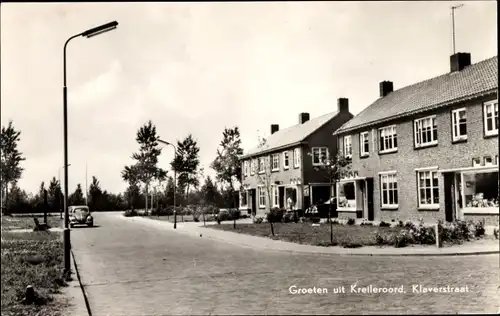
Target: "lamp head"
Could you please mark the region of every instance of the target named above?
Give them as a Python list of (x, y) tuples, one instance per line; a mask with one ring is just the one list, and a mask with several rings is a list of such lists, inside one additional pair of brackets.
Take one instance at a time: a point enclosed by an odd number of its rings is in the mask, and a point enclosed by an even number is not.
[(116, 29), (118, 25), (118, 23), (117, 21), (113, 21), (103, 25), (90, 29), (82, 33), (81, 35), (86, 37), (88, 38)]

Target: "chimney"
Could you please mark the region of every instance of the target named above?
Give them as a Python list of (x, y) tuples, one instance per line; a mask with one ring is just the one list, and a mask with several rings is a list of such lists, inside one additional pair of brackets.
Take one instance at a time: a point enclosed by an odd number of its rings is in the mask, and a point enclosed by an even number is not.
[(272, 124), (271, 127), (271, 134), (273, 134), (278, 131), (279, 131), (279, 125), (277, 124)]
[(345, 113), (349, 112), (349, 103), (347, 98), (339, 98), (338, 101), (338, 111), (341, 112)]
[(450, 64), (451, 72), (461, 71), (462, 70), (466, 67), (471, 65), (471, 54), (469, 53), (457, 53), (451, 56), (450, 57)]
[(393, 92), (393, 82), (389, 81), (383, 81), (379, 83), (380, 89), (380, 97), (384, 97), (388, 95), (389, 93)]
[(308, 121), (309, 121), (310, 117), (309, 113), (300, 113), (299, 116), (299, 124), (302, 124)]

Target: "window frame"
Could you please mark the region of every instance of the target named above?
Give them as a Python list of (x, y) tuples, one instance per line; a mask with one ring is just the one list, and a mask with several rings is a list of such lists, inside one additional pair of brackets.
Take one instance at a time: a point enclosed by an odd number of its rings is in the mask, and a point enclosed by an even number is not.
[(301, 157), (300, 148), (295, 148), (293, 152), (294, 162), (294, 168), (299, 168), (300, 166)]
[[(483, 118), (484, 130), (485, 136), (494, 136), (498, 135), (498, 100), (496, 99), (497, 100), (493, 100), (485, 102), (484, 101), (483, 108)], [(491, 106), (492, 108), (492, 126), (496, 125), (496, 129), (490, 130), (488, 130), (488, 126), (487, 121), (488, 123), (487, 112), (487, 108)], [(495, 107), (496, 109), (496, 117), (495, 114)]]
[[(338, 211), (347, 212), (356, 212), (357, 210), (357, 203), (358, 195), (357, 197), (358, 186), (357, 181), (350, 179), (342, 179), (337, 182), (336, 188), (337, 202), (336, 200), (337, 205), (337, 209)], [(354, 186), (354, 206), (349, 207), (341, 206), (340, 205), (340, 199), (339, 192), (341, 191), (340, 186), (341, 186), (348, 183), (352, 183)]]
[[(370, 147), (369, 132), (367, 131), (363, 132), (362, 131), (359, 135), (360, 151), (360, 157), (369, 157)], [(365, 142), (367, 146), (368, 144), (368, 151), (365, 151)]]
[[(344, 155), (345, 158), (352, 158), (352, 139), (351, 135), (347, 135), (343, 137), (343, 141)], [(346, 141), (349, 140), (349, 142)]]
[(272, 188), (272, 203), (273, 207), (279, 207), (279, 187), (277, 185), (273, 185)]
[[(437, 123), (437, 115), (430, 115), (428, 116), (416, 119), (413, 121), (414, 133), (414, 144), (415, 148), (423, 148), (437, 145), (439, 137), (437, 131), (438, 128)], [(423, 136), (427, 131), (423, 131), (423, 122), (430, 119), (431, 123), (430, 133), (432, 140), (422, 143)], [(416, 126), (420, 123), (420, 129)], [(417, 140), (420, 139), (420, 141)]]
[[(440, 205), (440, 191), (439, 178), (440, 174), (437, 167), (429, 167), (425, 168), (420, 168), (416, 170), (417, 192), (417, 204), (419, 209), (439, 209)], [(421, 204), (421, 189), (427, 190), (425, 189), (430, 189), (430, 193), (431, 203), (427, 203)], [(423, 187), (421, 187), (420, 182), (421, 179), (420, 176), (423, 173), (429, 173), (430, 185), (429, 187), (425, 186), (425, 182)], [(436, 204), (434, 201), (435, 196), (434, 195), (434, 190), (437, 189), (437, 195), (438, 201)], [(433, 183), (434, 175), (436, 175), (437, 183), (436, 187)], [(424, 178), (424, 181), (428, 178)]]
[(253, 175), (251, 176), (255, 175), (256, 169), (255, 163), (256, 159), (251, 159), (250, 162), (250, 175)]
[[(382, 209), (398, 209), (399, 207), (399, 189), (398, 182), (397, 171), (388, 171), (386, 172), (380, 172), (379, 174), (380, 188), (380, 204)], [(384, 204), (384, 191), (387, 191), (387, 199), (390, 203), (390, 199), (389, 190), (392, 190), (396, 192), (396, 195), (393, 194), (393, 200), (397, 200), (395, 204), (393, 202), (392, 204), (388, 203)], [(384, 190), (383, 185), (386, 177), (388, 181), (391, 178), (395, 178), (396, 187), (394, 190), (394, 182), (391, 183), (393, 183), (393, 188), (390, 188), (389, 185), (391, 182), (387, 182), (387, 189)], [(398, 199), (394, 199), (395, 195)]]
[(319, 150), (319, 159), (321, 158), (322, 150), (324, 149), (326, 153), (325, 155), (327, 161), (329, 158), (329, 152), (328, 147), (323, 146), (319, 146), (317, 147), (313, 147), (311, 148), (312, 156), (312, 165), (315, 166), (323, 166), (324, 164), (325, 163), (320, 161), (316, 163), (315, 160), (314, 162), (315, 156), (314, 151), (317, 150)]
[[(280, 155), (278, 154), (272, 154), (271, 157), (271, 171), (274, 172), (279, 171), (280, 169)], [(276, 163), (276, 168), (275, 165), (275, 161)], [(276, 157), (276, 161), (275, 159)]]
[[(452, 137), (452, 141), (455, 142), (463, 141), (467, 140), (468, 136), (467, 125), (467, 110), (466, 106), (461, 108), (457, 109), (451, 111), (451, 119)], [(460, 133), (460, 120), (459, 113), (461, 112), (465, 112), (465, 135), (461, 135), (456, 133)]]
[(266, 165), (265, 167), (267, 157), (262, 156), (264, 157), (259, 157), (257, 161), (258, 161), (258, 174), (264, 174), (266, 169)]
[[(466, 205), (465, 186), (466, 185), (462, 185), (461, 189), (459, 193), (463, 202), (463, 206), (461, 209), (462, 214), (472, 215), (487, 214), (498, 215), (500, 212), (500, 210), (497, 206), (493, 207), (467, 207)], [(460, 172), (460, 182), (463, 184), (466, 182), (464, 180), (464, 175), (490, 173), (497, 173), (497, 179), (498, 177), (498, 168), (494, 168), (497, 166), (493, 166), (491, 167), (478, 170), (472, 170), (464, 171)]]
[[(267, 200), (266, 193), (263, 186), (259, 186), (258, 189), (258, 199), (259, 209), (265, 208)], [(261, 198), (265, 199), (264, 200), (264, 204), (261, 204)], [(263, 192), (263, 196), (262, 194)]]
[(284, 153), (283, 151), (283, 168), (284, 170), (288, 170), (290, 167), (290, 158), (289, 151), (285, 151)]
[[(397, 145), (397, 125), (392, 125), (386, 126), (378, 129), (378, 136), (379, 154), (392, 153), (397, 152), (398, 148)], [(389, 138), (391, 140), (392, 148), (388, 149), (385, 148), (385, 146), (382, 146), (383, 143), (381, 141), (382, 136), (382, 132), (386, 131), (389, 130), (394, 131), (392, 132), (394, 133), (389, 136), (384, 135), (384, 141), (385, 143), (385, 138)], [(384, 147), (384, 148), (383, 150), (382, 147)], [(396, 141), (393, 140), (396, 139)]]
[[(240, 190), (240, 209), (243, 208), (248, 208), (249, 204), (248, 206), (249, 199), (248, 199), (249, 197), (247, 189), (246, 191), (245, 189), (242, 193)], [(245, 199), (246, 203), (244, 204), (241, 203), (243, 195), (244, 197), (245, 195)]]

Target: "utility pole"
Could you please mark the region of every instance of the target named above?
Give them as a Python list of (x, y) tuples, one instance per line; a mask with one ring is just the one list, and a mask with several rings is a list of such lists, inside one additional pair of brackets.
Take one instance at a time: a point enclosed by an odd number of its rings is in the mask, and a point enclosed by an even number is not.
[(86, 189), (85, 198), (85, 203), (87, 207), (88, 205), (88, 178), (87, 167), (87, 163), (86, 161), (85, 177), (85, 185)]
[(457, 53), (456, 52), (455, 41), (455, 10), (463, 6), (463, 4), (458, 4), (460, 5), (453, 6), (451, 7), (452, 23), (452, 36), (453, 54)]

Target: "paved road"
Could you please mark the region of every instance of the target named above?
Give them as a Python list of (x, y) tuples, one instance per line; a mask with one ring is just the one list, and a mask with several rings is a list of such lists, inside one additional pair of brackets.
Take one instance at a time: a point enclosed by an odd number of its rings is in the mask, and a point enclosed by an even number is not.
[[(500, 305), (496, 298), (500, 297), (498, 265), (499, 261), (498, 255), (462, 257), (356, 257), (257, 251), (239, 246), (178, 233), (170, 229), (138, 222), (132, 222), (120, 217), (120, 213), (99, 213), (94, 215), (98, 227), (72, 229), (72, 246), (89, 299), (93, 315), (98, 315), (247, 314), (360, 314), (451, 313), (498, 312)], [(413, 293), (411, 285), (421, 285), (428, 287), (457, 286), (468, 286), (468, 293)], [(378, 287), (398, 287), (403, 285), (406, 293), (351, 293), (351, 285), (357, 283), (357, 288), (372, 285)], [(328, 288), (328, 294), (289, 294), (289, 288), (293, 285), (302, 288)], [(347, 293), (335, 294), (334, 289), (343, 285)]]

